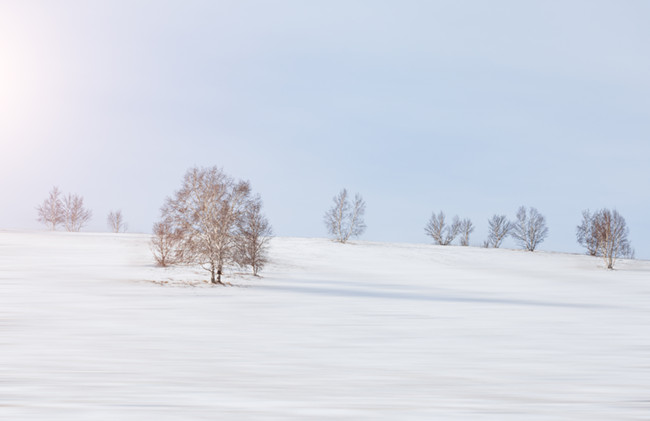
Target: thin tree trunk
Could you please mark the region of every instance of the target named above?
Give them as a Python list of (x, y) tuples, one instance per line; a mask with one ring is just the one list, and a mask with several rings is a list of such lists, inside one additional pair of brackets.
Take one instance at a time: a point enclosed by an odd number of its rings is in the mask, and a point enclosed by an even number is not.
[(211, 278), (211, 282), (212, 284), (216, 284), (217, 283), (215, 279), (215, 265), (213, 264), (211, 264), (210, 268)]

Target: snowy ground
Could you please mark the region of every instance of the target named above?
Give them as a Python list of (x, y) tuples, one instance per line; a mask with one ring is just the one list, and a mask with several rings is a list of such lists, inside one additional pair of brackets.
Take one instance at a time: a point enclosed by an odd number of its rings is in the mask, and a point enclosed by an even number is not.
[(277, 238), (272, 241), (272, 262), (261, 280), (235, 274), (229, 279), (240, 287), (189, 287), (208, 275), (188, 268), (165, 270), (153, 266), (146, 235), (133, 235), (0, 232), (0, 420), (608, 420), (650, 420), (650, 261), (620, 261), (616, 271), (605, 271), (600, 260), (585, 256), (471, 248), (359, 242), (342, 246), (322, 239)]

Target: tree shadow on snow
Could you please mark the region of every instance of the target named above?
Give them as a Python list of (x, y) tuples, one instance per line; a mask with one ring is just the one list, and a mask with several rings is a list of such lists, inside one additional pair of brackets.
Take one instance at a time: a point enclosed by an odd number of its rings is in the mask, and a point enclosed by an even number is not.
[(604, 305), (528, 300), (501, 298), (489, 298), (431, 294), (421, 294), (406, 292), (396, 292), (369, 290), (349, 289), (319, 287), (315, 287), (280, 285), (259, 285), (254, 288), (280, 292), (290, 292), (294, 293), (336, 297), (359, 298), (369, 298), (434, 302), (448, 302), (490, 304), (545, 307), (566, 308), (603, 309), (607, 308), (612, 309), (618, 307)]

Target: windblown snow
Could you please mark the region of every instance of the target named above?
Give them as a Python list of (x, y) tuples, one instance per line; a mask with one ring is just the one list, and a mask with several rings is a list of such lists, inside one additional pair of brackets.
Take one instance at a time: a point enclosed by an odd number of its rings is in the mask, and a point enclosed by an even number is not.
[(271, 261), (260, 279), (233, 272), (227, 277), (234, 287), (209, 287), (207, 272), (187, 267), (167, 269), (154, 267), (146, 235), (0, 232), (0, 420), (485, 420), (638, 420), (650, 418), (650, 261), (618, 261), (616, 271), (604, 270), (602, 260), (582, 255), (413, 244), (358, 242), (342, 245), (324, 239), (274, 238), (271, 243)]

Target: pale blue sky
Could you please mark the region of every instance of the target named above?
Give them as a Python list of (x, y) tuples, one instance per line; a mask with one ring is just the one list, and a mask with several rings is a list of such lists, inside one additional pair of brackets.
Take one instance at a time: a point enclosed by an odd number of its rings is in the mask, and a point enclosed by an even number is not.
[(0, 229), (38, 229), (34, 208), (53, 186), (83, 195), (96, 216), (87, 230), (104, 230), (107, 211), (121, 207), (133, 232), (149, 232), (165, 196), (176, 190), (187, 167), (217, 165), (235, 177), (248, 179), (264, 199), (266, 212), (278, 236), (325, 236), (322, 216), (341, 187), (362, 193), (367, 202), (367, 240), (427, 242), (423, 228), (433, 210), (472, 218), (477, 228), (471, 242), (480, 245), (486, 236), (487, 218), (498, 212), (513, 217), (519, 205), (536, 206), (547, 218), (551, 234), (541, 249), (578, 252), (574, 231), (584, 208), (615, 207), (626, 217), (637, 256), (650, 259), (650, 166), (650, 2), (641, 1), (257, 1), (0, 1), (0, 215)]

